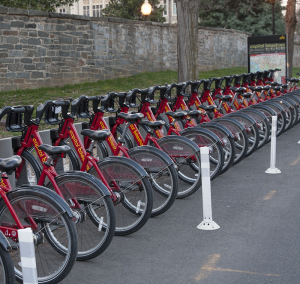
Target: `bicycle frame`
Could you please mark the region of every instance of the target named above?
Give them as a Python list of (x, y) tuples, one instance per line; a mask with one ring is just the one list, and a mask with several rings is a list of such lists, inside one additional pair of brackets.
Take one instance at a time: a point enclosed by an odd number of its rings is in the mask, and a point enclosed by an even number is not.
[(0, 226), (0, 229), (5, 236), (13, 239), (13, 241), (17, 241), (18, 239), (18, 229), (23, 229), (29, 227), (34, 228), (32, 229), (37, 230), (38, 228), (37, 224), (35, 222), (32, 217), (28, 217), (28, 221), (29, 220), (31, 225), (24, 226), (21, 222), (17, 215), (8, 198), (6, 194), (8, 192), (12, 189), (11, 185), (5, 172), (1, 174), (0, 178), (1, 178), (0, 183), (0, 194), (16, 224), (14, 225), (9, 226), (9, 224), (4, 224), (7, 226)]

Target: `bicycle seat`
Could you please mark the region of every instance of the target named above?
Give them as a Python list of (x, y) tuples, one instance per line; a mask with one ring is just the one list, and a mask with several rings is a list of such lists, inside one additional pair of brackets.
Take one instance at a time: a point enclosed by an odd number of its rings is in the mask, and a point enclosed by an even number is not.
[(261, 86), (255, 86), (257, 87), (253, 86), (249, 86), (249, 90), (250, 89), (257, 92), (262, 92), (260, 91), (264, 88)]
[(214, 96), (216, 97), (214, 98), (217, 98), (221, 100), (222, 101), (228, 102), (229, 101), (233, 98), (232, 97), (231, 95), (223, 95), (218, 94)]
[(7, 158), (0, 159), (0, 172), (6, 172), (8, 173), (16, 168), (22, 164), (22, 158), (20, 156), (14, 155), (14, 156)]
[(259, 87), (263, 89), (261, 90), (266, 90), (267, 91), (272, 87), (268, 85), (267, 86)]
[(241, 93), (240, 95), (245, 98), (250, 98), (252, 95), (253, 94), (248, 92), (246, 93)]
[(108, 137), (109, 137), (111, 133), (110, 130), (106, 129), (102, 130), (96, 130), (98, 131), (87, 129), (85, 129), (81, 131), (81, 134), (84, 136), (86, 136), (95, 141), (103, 141)]
[(289, 86), (287, 84), (283, 84), (282, 87), (283, 88), (287, 88)]
[(38, 148), (46, 153), (51, 156), (52, 155), (66, 153), (70, 151), (71, 150), (69, 146), (68, 145), (60, 146), (54, 146), (46, 144), (43, 144), (38, 147)]
[(266, 84), (268, 84), (272, 86), (276, 86), (279, 84), (277, 82), (267, 81), (266, 80)]
[(273, 88), (275, 91), (280, 91), (281, 90), (281, 86), (278, 86)]
[(200, 110), (191, 110), (193, 111), (188, 111), (187, 113), (190, 118), (195, 118), (199, 117), (202, 113)]
[(161, 126), (166, 124), (165, 123), (164, 121), (153, 121), (143, 120), (145, 121), (141, 121), (139, 124), (145, 125), (150, 128), (153, 129), (157, 129), (163, 127)]
[(203, 105), (203, 104), (199, 106), (200, 108), (205, 110), (206, 111), (211, 112), (209, 111), (213, 111), (218, 107), (215, 105)]
[(300, 76), (300, 73), (296, 73), (296, 75)]
[(175, 112), (170, 111), (166, 112), (166, 114), (167, 115), (175, 119), (184, 119), (185, 116), (187, 116), (187, 112)]
[(141, 113), (137, 113), (131, 114), (122, 112), (118, 114), (118, 118), (119, 117), (130, 123), (137, 123), (140, 119), (144, 118), (144, 115)]
[(229, 89), (235, 92), (242, 92), (246, 91), (246, 88), (242, 87), (237, 87), (239, 88), (235, 87), (232, 87)]

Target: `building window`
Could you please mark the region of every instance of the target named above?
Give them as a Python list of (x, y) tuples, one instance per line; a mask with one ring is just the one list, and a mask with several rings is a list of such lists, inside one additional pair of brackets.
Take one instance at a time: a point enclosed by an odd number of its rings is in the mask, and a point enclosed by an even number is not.
[(100, 14), (101, 18), (103, 15), (102, 8), (103, 10), (103, 5), (100, 5)]
[(59, 8), (60, 13), (65, 14), (66, 13), (65, 8), (61, 8), (60, 10)]
[(90, 16), (89, 7), (90, 6), (83, 6), (83, 12), (84, 16)]
[(107, 9), (108, 5), (108, 4), (106, 4), (105, 6)]
[(164, 15), (167, 15), (167, 0), (164, 0)]
[(99, 5), (93, 5), (93, 17), (100, 17), (100, 12)]
[(176, 3), (173, 3), (173, 15), (177, 15), (177, 8)]

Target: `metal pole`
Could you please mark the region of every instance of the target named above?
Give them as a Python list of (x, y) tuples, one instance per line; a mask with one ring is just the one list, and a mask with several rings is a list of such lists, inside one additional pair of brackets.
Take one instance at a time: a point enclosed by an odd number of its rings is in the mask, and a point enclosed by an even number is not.
[(201, 169), (202, 187), (202, 191), (203, 213), (203, 220), (197, 227), (198, 229), (205, 230), (215, 230), (220, 228), (220, 226), (213, 221), (212, 216), (211, 192), (210, 168), (209, 147), (202, 147), (200, 148), (201, 160)]
[(275, 2), (272, 3), (273, 17), (273, 35), (275, 35)]

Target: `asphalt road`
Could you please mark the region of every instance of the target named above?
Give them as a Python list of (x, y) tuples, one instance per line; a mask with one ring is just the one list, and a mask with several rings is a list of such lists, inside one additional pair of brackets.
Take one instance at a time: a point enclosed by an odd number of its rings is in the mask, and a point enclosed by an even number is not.
[(203, 231), (196, 228), (202, 220), (202, 209), (201, 190), (189, 197), (182, 200), (177, 200), (170, 210), (163, 215), (152, 219), (138, 233), (125, 237), (115, 237), (110, 246), (100, 257), (88, 262), (77, 262), (72, 271), (62, 283), (97, 283), (132, 284), (155, 283), (171, 284), (184, 283), (219, 284), (236, 283), (240, 284), (247, 283), (300, 283), (300, 255), (299, 251), (300, 221), (300, 147), (297, 143), (300, 139), (300, 124), (280, 136), (277, 140), (277, 160), (276, 165), (283, 173), (276, 175), (265, 174), (265, 170), (269, 167), (270, 157), (270, 143), (265, 146), (212, 182), (212, 193), (213, 219), (220, 226), (220, 230), (210, 231)]

